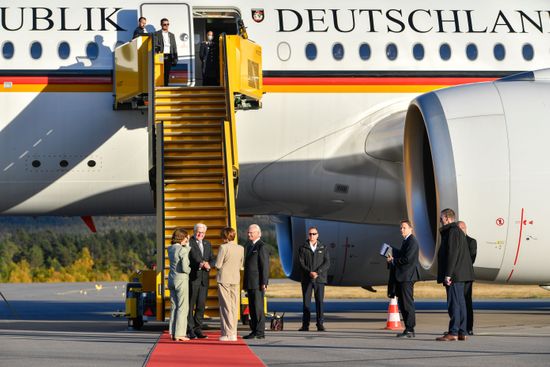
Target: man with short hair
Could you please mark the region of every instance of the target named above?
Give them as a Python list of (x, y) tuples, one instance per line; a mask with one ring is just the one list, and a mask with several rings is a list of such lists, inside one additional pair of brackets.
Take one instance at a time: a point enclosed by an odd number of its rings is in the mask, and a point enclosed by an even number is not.
[(447, 341), (466, 340), (466, 321), (467, 317), (466, 312), (466, 307), (464, 295), (464, 282), (474, 280), (473, 268), (465, 235), (455, 222), (456, 218), (455, 212), (451, 209), (444, 209), (441, 213), (440, 217), (441, 229), (441, 242), (438, 254), (438, 271), (437, 282), (444, 284), (447, 295), (448, 312), (450, 319), (448, 333), (435, 339), (438, 341)]
[(170, 71), (173, 66), (177, 65), (178, 59), (176, 40), (174, 34), (168, 31), (170, 22), (166, 17), (161, 20), (161, 30), (155, 32), (154, 47), (156, 53), (164, 53), (164, 85), (168, 87)]
[(145, 16), (144, 18), (143, 16), (138, 19), (138, 25), (134, 31), (133, 34), (133, 39), (138, 38), (136, 37), (147, 35), (148, 32), (147, 31), (145, 27), (147, 22)]
[(400, 230), (403, 240), (400, 250), (394, 250), (393, 254), (387, 257), (387, 261), (395, 268), (396, 294), (398, 301), (399, 309), (402, 313), (405, 325), (405, 330), (396, 336), (400, 338), (408, 338), (415, 337), (415, 324), (414, 283), (420, 279), (419, 263), (418, 259), (419, 255), (419, 246), (417, 241), (412, 232), (412, 226), (410, 220), (402, 220), (400, 223)]
[(266, 244), (261, 239), (261, 229), (256, 223), (249, 226), (247, 234), (248, 240), (245, 246), (244, 273), (243, 278), (243, 286), (246, 290), (249, 304), (251, 333), (243, 338), (246, 339), (265, 339), (265, 326), (264, 303), (265, 292), (267, 288), (269, 276), (269, 251)]
[(189, 242), (190, 249), (189, 254), (190, 265), (191, 271), (189, 275), (189, 296), (188, 335), (190, 339), (199, 338), (207, 338), (202, 331), (206, 301), (209, 287), (209, 273), (211, 268), (214, 264), (214, 260), (211, 243), (204, 238), (208, 227), (202, 223), (197, 223), (194, 227), (194, 233)]
[(302, 326), (298, 331), (309, 331), (309, 327), (311, 311), (310, 312), (312, 291), (314, 293), (316, 312), (316, 325), (318, 331), (326, 331), (324, 324), (324, 289), (327, 282), (327, 275), (330, 263), (328, 248), (318, 240), (319, 234), (317, 227), (310, 227), (308, 230), (308, 237), (304, 244), (299, 248), (298, 253), (301, 270), (301, 284), (303, 299), (303, 309)]
[[(465, 281), (465, 300), (467, 312), (467, 331), (468, 335), (473, 335), (473, 325), (474, 319), (472, 299), (473, 281)], [(464, 233), (466, 236), (470, 257), (473, 265), (475, 261), (477, 253), (477, 242), (474, 238), (470, 237), (467, 233), (467, 228), (466, 223), (462, 221), (458, 221), (457, 223), (459, 227)]]

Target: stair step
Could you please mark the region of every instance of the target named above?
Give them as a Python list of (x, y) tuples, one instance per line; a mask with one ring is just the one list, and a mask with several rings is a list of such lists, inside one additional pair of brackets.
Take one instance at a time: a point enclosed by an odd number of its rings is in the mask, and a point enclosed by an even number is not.
[(163, 125), (164, 129), (185, 128), (204, 128), (215, 129), (213, 128), (221, 129), (223, 123), (218, 118), (217, 120), (213, 121), (198, 123), (194, 121), (186, 123), (185, 122), (169, 123), (171, 122), (165, 123)]
[(179, 207), (165, 206), (165, 211), (188, 211), (215, 210), (222, 210), (226, 209), (226, 205), (218, 205), (216, 206), (201, 206), (183, 207)]
[(166, 185), (167, 184), (198, 184), (205, 183), (203, 184), (210, 183), (215, 183), (219, 184), (224, 185), (224, 180), (212, 178), (209, 179), (169, 179), (165, 180)]
[(191, 93), (196, 92), (206, 92), (219, 91), (223, 91), (225, 90), (223, 86), (198, 86), (194, 87), (182, 86), (156, 86), (154, 91), (187, 91)]
[(221, 136), (221, 132), (213, 131), (192, 131), (188, 132), (165, 132), (164, 135), (165, 137), (178, 136), (214, 136), (219, 137)]
[(206, 168), (204, 169), (211, 168), (222, 168), (224, 167), (222, 163), (207, 163), (205, 164), (164, 164), (164, 168), (167, 169), (197, 169)]
[(218, 152), (222, 149), (220, 148), (215, 148), (217, 147), (210, 148), (204, 147), (200, 148), (196, 147), (198, 148), (165, 148), (164, 151), (167, 152)]
[(163, 107), (168, 106), (194, 106), (209, 105), (207, 106), (218, 105), (223, 106), (225, 110), (226, 103), (225, 105), (225, 99), (213, 100), (208, 99), (210, 100), (198, 101), (195, 100), (191, 101), (171, 101), (159, 102), (155, 103), (156, 107), (161, 106)]
[(155, 116), (155, 122), (168, 121), (189, 121), (206, 120), (210, 120), (214, 122), (218, 121), (223, 120), (224, 116)]
[(191, 113), (195, 114), (206, 113), (218, 112), (224, 115), (225, 117), (226, 110), (224, 107), (212, 108), (189, 108), (175, 107), (173, 108), (169, 108), (155, 109), (155, 114), (170, 113)]
[(169, 172), (165, 172), (165, 176), (174, 177), (195, 177), (199, 176), (208, 177), (218, 177), (222, 178), (225, 172), (221, 171), (215, 171), (213, 172), (205, 172), (189, 173)]
[(213, 143), (222, 144), (222, 140), (218, 137), (214, 137), (216, 138), (204, 139), (169, 139), (171, 140), (166, 139), (164, 140), (164, 144), (205, 144)]
[(222, 157), (221, 153), (220, 155), (210, 155), (190, 156), (189, 155), (183, 156), (176, 156), (168, 155), (170, 156), (165, 155), (164, 158), (165, 162), (167, 160), (184, 160), (182, 161), (189, 160), (213, 160), (220, 161)]
[(168, 198), (164, 197), (164, 201), (168, 203), (181, 202), (193, 202), (195, 201), (200, 202), (198, 201), (204, 202), (221, 201), (225, 201), (225, 197), (223, 196), (220, 196), (216, 197), (186, 197)]
[[(184, 215), (179, 215), (177, 216), (164, 216), (165, 221), (166, 220), (178, 220), (193, 219), (197, 219), (197, 215), (190, 215), (186, 216)], [(201, 220), (216, 219), (226, 219), (226, 215), (201, 215), (200, 218)]]
[(169, 188), (165, 188), (164, 191), (166, 193), (184, 193), (203, 192), (201, 193), (208, 192), (222, 192), (226, 191), (222, 188), (197, 188), (183, 189)]

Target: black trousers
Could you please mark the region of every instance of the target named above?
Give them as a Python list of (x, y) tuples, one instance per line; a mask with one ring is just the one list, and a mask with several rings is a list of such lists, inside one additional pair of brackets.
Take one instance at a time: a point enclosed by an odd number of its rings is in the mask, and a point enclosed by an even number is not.
[(260, 336), (265, 336), (265, 324), (264, 303), (264, 299), (265, 293), (259, 289), (247, 289), (248, 300), (249, 302), (250, 319), (250, 323), (251, 333)]
[(398, 299), (398, 305), (404, 320), (406, 330), (413, 331), (416, 324), (415, 314), (414, 293), (414, 282), (410, 281), (405, 282), (396, 282), (396, 295)]
[(467, 331), (473, 331), (474, 316), (473, 312), (472, 297), (472, 292), (473, 282), (471, 281), (467, 281), (465, 282), (464, 283), (464, 293), (466, 306), (467, 322)]
[(302, 322), (303, 326), (309, 327), (310, 320), (311, 314), (311, 301), (312, 291), (313, 291), (315, 300), (316, 312), (316, 322), (317, 326), (322, 326), (324, 322), (324, 295), (325, 283), (318, 283), (314, 281), (301, 282), (302, 289), (303, 301), (303, 313)]
[(196, 283), (189, 283), (189, 300), (188, 327), (188, 331), (192, 331), (195, 333), (201, 333), (204, 317), (205, 307), (207, 296), (208, 290), (208, 286), (203, 286), (200, 282)]
[(164, 54), (164, 86), (168, 86), (169, 84), (169, 79), (170, 73), (172, 66), (173, 61), (172, 56), (173, 55), (168, 54)]
[(446, 286), (448, 310), (449, 318), (450, 316), (449, 328), (448, 330), (450, 334), (455, 336), (459, 334), (466, 335), (466, 308), (464, 294), (464, 282), (453, 282), (450, 286)]

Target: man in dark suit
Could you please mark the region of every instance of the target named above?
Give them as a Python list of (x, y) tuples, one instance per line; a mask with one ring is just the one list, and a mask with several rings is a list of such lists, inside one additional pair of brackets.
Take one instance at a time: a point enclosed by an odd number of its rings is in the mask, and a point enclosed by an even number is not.
[(219, 48), (218, 44), (214, 41), (213, 32), (208, 30), (206, 41), (201, 42), (199, 56), (202, 63), (202, 68), (203, 86), (219, 86)]
[(147, 22), (145, 17), (140, 17), (138, 20), (138, 25), (134, 31), (133, 34), (133, 39), (138, 38), (136, 37), (147, 35), (148, 33), (145, 27)]
[(161, 25), (162, 29), (156, 32), (155, 31), (154, 48), (156, 53), (164, 53), (164, 84), (166, 87), (169, 83), (169, 77), (171, 68), (176, 65), (178, 61), (177, 48), (176, 42), (174, 34), (168, 31), (169, 27), (169, 23), (168, 19), (164, 18), (161, 21)]
[(416, 322), (415, 317), (414, 291), (414, 284), (420, 277), (418, 255), (419, 257), (419, 246), (417, 241), (412, 232), (412, 226), (409, 220), (402, 220), (400, 223), (400, 229), (403, 241), (400, 249), (394, 251), (393, 255), (388, 256), (387, 261), (395, 268), (396, 295), (398, 298), (398, 304), (405, 323), (405, 330), (396, 336), (400, 338), (408, 338), (415, 337), (415, 332), (414, 330)]
[[(467, 331), (468, 335), (473, 335), (473, 325), (474, 319), (472, 299), (472, 293), (473, 281), (465, 281), (465, 298), (467, 313)], [(477, 242), (473, 237), (468, 236), (467, 231), (467, 227), (464, 221), (457, 222), (459, 227), (465, 234), (468, 245), (469, 253), (473, 265), (476, 259), (477, 251)]]
[(189, 275), (189, 296), (188, 335), (190, 339), (199, 338), (208, 338), (203, 334), (202, 329), (206, 302), (209, 284), (209, 273), (214, 261), (211, 243), (204, 238), (208, 227), (202, 223), (197, 223), (194, 228), (194, 234), (190, 239), (189, 243), (190, 247), (189, 258), (191, 271)]
[(250, 314), (250, 323), (251, 333), (243, 338), (245, 339), (265, 339), (265, 326), (264, 303), (265, 292), (267, 288), (269, 276), (269, 251), (266, 244), (261, 239), (261, 229), (256, 223), (249, 226), (247, 234), (248, 240), (245, 246), (244, 273), (243, 278), (243, 286), (246, 290), (248, 298)]
[(437, 281), (444, 284), (447, 295), (448, 312), (450, 317), (448, 333), (435, 339), (438, 341), (446, 341), (467, 340), (466, 320), (467, 320), (465, 299), (464, 294), (464, 283), (467, 281), (473, 281), (474, 277), (473, 268), (467, 243), (465, 234), (460, 229), (455, 221), (456, 215), (452, 209), (444, 209), (441, 213), (440, 217), (441, 229), (441, 242), (438, 254), (438, 272)]
[(327, 275), (330, 263), (328, 248), (318, 240), (319, 232), (315, 226), (308, 229), (308, 238), (298, 251), (299, 259), (301, 270), (301, 284), (303, 299), (303, 309), (302, 326), (298, 331), (309, 331), (309, 327), (311, 311), (310, 312), (312, 291), (314, 292), (316, 311), (316, 325), (318, 331), (325, 331), (324, 322), (324, 289), (327, 282)]

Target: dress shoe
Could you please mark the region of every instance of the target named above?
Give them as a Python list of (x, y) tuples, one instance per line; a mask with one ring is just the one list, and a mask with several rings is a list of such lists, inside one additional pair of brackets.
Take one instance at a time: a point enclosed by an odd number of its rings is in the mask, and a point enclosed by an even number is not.
[(317, 327), (317, 331), (321, 331), (322, 332), (326, 331), (325, 327), (322, 325), (318, 325)]
[(197, 337), (197, 335), (193, 333), (189, 333), (188, 335), (187, 333), (187, 337), (190, 339), (196, 339)]
[(473, 330), (468, 330), (467, 333), (468, 335), (473, 336), (474, 334)]
[(176, 336), (175, 341), (186, 341), (191, 340), (187, 337), (177, 337)]
[(237, 335), (234, 335), (226, 337), (228, 338), (228, 341), (237, 341), (238, 339)]
[(459, 334), (458, 336), (458, 340), (461, 341), (465, 341), (467, 340), (467, 336), (463, 334)]
[(219, 341), (230, 341), (229, 336), (221, 336), (219, 339)]
[(413, 331), (406, 330), (401, 333), (396, 335), (399, 338), (414, 338), (415, 336), (415, 332)]
[(256, 338), (256, 334), (252, 333), (250, 334), (249, 334), (243, 337), (243, 339), (254, 339)]
[(455, 335), (447, 334), (436, 338), (436, 341), (454, 341), (458, 340), (458, 337)]
[(255, 335), (255, 337), (253, 338), (258, 339), (265, 339), (265, 335)]
[(208, 337), (209, 336), (202, 334), (204, 333), (196, 333), (197, 338), (202, 339), (207, 339)]
[(297, 330), (299, 331), (309, 331), (309, 327), (305, 326), (303, 326), (299, 329)]

